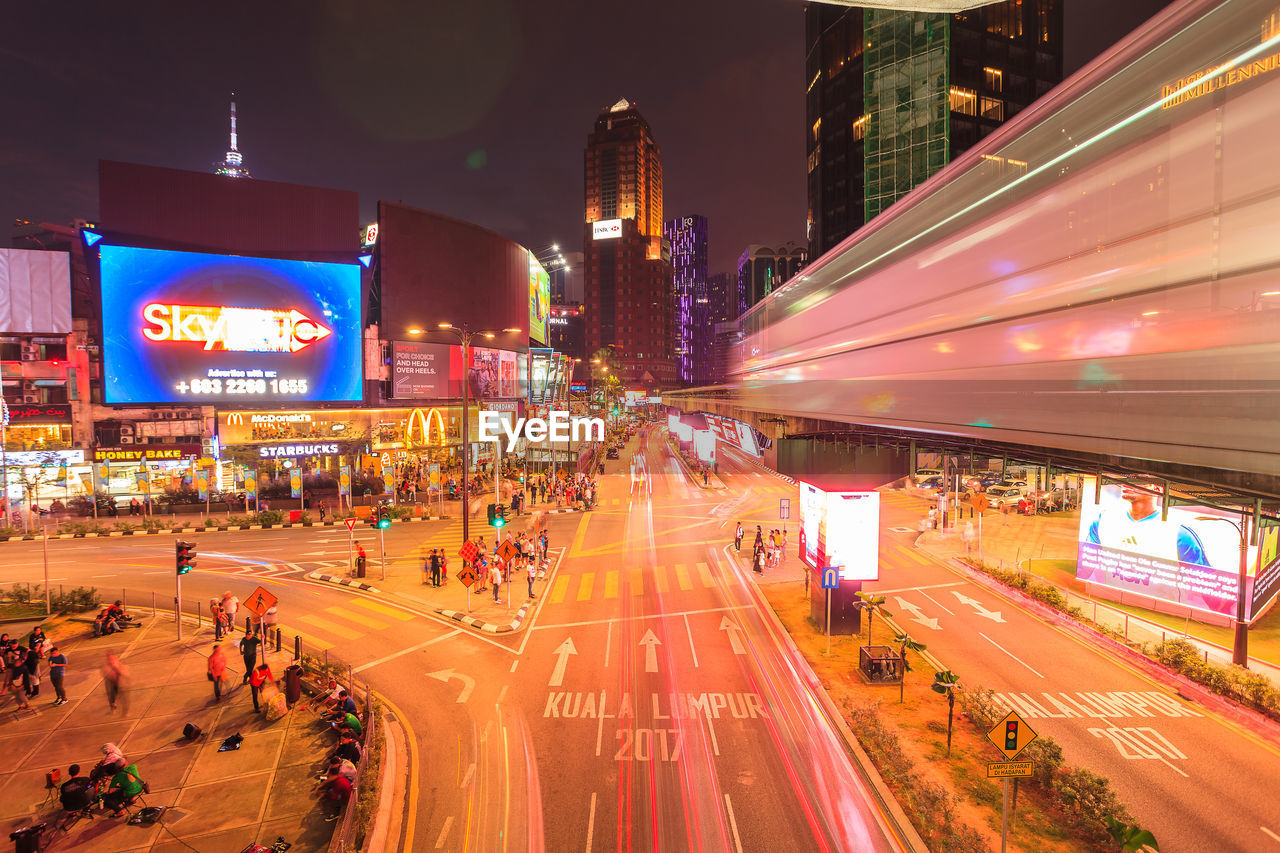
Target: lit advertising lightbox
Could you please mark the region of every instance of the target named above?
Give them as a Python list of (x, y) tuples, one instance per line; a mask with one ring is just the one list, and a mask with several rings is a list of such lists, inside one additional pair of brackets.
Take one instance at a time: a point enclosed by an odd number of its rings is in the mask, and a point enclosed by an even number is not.
[[(1100, 500), (1095, 501), (1096, 479), (1087, 476), (1082, 481), (1077, 574), (1079, 579), (1123, 592), (1130, 592), (1186, 607), (1234, 617), (1236, 611), (1240, 554), (1240, 516), (1209, 507), (1176, 505), (1169, 508), (1162, 520), (1162, 495), (1154, 494), (1150, 486), (1142, 488), (1112, 483), (1102, 487)], [(1246, 548), (1246, 591), (1251, 590), (1259, 556), (1257, 547)]]
[(550, 310), (550, 287), (548, 274), (531, 251), (529, 257), (529, 337), (541, 344), (547, 344), (547, 323)]
[(808, 483), (800, 482), (800, 557), (812, 568), (838, 567), (841, 580), (856, 581), (878, 580), (879, 493), (874, 491), (825, 491)]
[(392, 397), (400, 399), (433, 398), (444, 398), (450, 396), (449, 380), (451, 359), (461, 359), (461, 346), (444, 344), (396, 341), (391, 343), (392, 355)]
[(361, 302), (359, 265), (263, 259), (103, 245), (100, 249), (105, 402), (109, 404), (175, 403), (257, 405), (270, 402), (358, 401), (362, 399)]

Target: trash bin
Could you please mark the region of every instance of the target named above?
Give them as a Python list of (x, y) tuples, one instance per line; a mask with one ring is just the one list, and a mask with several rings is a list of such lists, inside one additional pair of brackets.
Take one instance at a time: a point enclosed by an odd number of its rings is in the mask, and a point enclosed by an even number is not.
[(363, 578), (366, 576), (366, 556), (358, 556), (356, 562), (356, 577)]
[(290, 510), (289, 512), (288, 519), (289, 523), (297, 523), (301, 520), (302, 510)]
[(291, 707), (299, 700), (301, 693), (301, 683), (302, 667), (294, 663), (286, 668), (284, 674), (286, 703)]

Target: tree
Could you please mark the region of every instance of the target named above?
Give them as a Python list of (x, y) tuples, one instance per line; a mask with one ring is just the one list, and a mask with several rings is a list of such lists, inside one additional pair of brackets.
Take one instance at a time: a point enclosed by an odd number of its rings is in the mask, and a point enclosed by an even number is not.
[(894, 640), (900, 647), (900, 660), (902, 668), (902, 675), (900, 679), (900, 705), (904, 700), (905, 673), (912, 671), (906, 652), (910, 650), (918, 653), (926, 649), (925, 644), (917, 642), (906, 632), (896, 633)]
[(933, 691), (947, 696), (948, 702), (947, 749), (946, 756), (950, 756), (953, 726), (953, 715), (955, 699), (955, 690), (958, 685), (958, 676), (948, 670), (935, 673), (934, 682), (930, 687)]
[(854, 594), (858, 600), (855, 606), (867, 613), (868, 620), (867, 631), (867, 648), (871, 646), (871, 635), (874, 616), (877, 612), (884, 616), (893, 615), (882, 607), (886, 600), (886, 596), (867, 593), (859, 591)]
[(1105, 819), (1107, 831), (1116, 842), (1123, 853), (1136, 853), (1148, 848), (1159, 852), (1159, 846), (1154, 836), (1150, 831), (1142, 829), (1136, 824), (1128, 825), (1109, 815)]

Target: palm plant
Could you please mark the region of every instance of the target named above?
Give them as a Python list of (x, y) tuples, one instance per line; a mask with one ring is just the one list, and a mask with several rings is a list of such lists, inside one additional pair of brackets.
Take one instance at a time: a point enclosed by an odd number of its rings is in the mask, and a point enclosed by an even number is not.
[(906, 655), (908, 650), (918, 653), (926, 649), (926, 645), (916, 641), (908, 634), (904, 632), (895, 634), (894, 642), (900, 646), (900, 658), (902, 669), (902, 675), (900, 679), (900, 705), (904, 700), (904, 694), (905, 676), (912, 668)]
[(854, 594), (858, 600), (855, 606), (867, 613), (868, 620), (867, 629), (867, 648), (871, 646), (871, 635), (874, 616), (877, 612), (884, 616), (893, 615), (883, 608), (883, 604), (887, 600), (885, 596), (866, 593), (859, 591)]
[(948, 700), (947, 750), (946, 755), (950, 757), (953, 725), (953, 715), (955, 699), (955, 690), (958, 685), (958, 676), (947, 669), (936, 673), (931, 689), (935, 692), (946, 695)]

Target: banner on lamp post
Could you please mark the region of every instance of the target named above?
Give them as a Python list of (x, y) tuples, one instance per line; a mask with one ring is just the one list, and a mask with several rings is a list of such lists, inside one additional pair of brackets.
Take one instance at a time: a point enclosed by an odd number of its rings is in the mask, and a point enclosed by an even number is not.
[(390, 495), (394, 494), (394, 471), (392, 466), (385, 464), (382, 468), (382, 475), (384, 483), (384, 495)]
[(342, 465), (340, 468), (339, 485), (339, 497), (350, 497), (351, 493), (351, 469), (349, 465)]
[(296, 498), (300, 498), (302, 494), (302, 471), (300, 466), (296, 466), (290, 469), (290, 475), (291, 497)]
[(244, 486), (247, 500), (256, 502), (258, 489), (258, 473), (256, 469), (246, 472), (244, 482)]
[(196, 483), (199, 500), (204, 501), (208, 500), (209, 496), (209, 473), (207, 469), (203, 468), (198, 468), (196, 474)]
[(135, 473), (135, 480), (137, 489), (144, 492), (149, 491), (149, 471), (144, 462)]
[(109, 463), (104, 462), (94, 464), (93, 472), (95, 489), (99, 489), (108, 492), (110, 483)]

